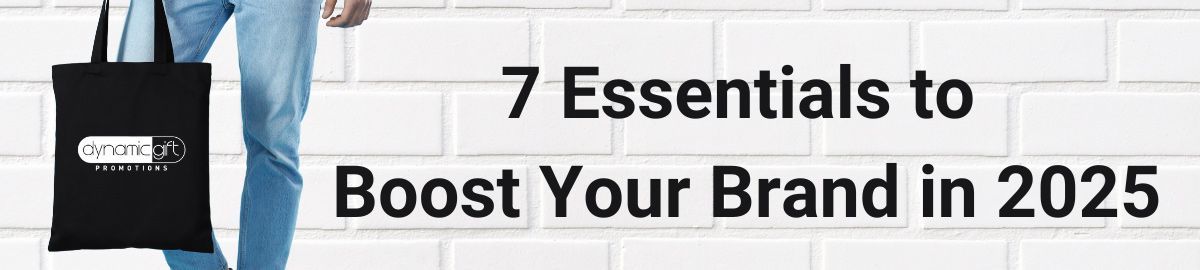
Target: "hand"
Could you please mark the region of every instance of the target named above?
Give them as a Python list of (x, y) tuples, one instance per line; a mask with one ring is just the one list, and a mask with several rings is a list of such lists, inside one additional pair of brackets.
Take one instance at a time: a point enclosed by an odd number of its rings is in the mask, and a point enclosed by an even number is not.
[(338, 0), (325, 0), (325, 2), (321, 18), (324, 19), (329, 19), (325, 26), (347, 28), (361, 25), (369, 17), (371, 4), (372, 0), (344, 0), (344, 6), (340, 15), (334, 16), (330, 19), (330, 16), (333, 15), (334, 8)]

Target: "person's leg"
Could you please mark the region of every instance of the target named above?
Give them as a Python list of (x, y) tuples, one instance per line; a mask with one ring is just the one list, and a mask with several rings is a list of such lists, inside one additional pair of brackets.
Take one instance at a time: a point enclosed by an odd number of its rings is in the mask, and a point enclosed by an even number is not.
[(242, 85), (242, 106), (244, 138), (248, 155), (247, 170), (242, 199), (238, 269), (268, 270), (285, 268), (287, 262), (294, 233), (302, 181), (299, 171), (299, 155), (300, 125), (307, 106), (315, 51), (319, 6), (318, 0), (233, 0), (235, 5), (234, 15), (236, 20)]
[[(164, 0), (164, 8), (167, 13), (169, 28), (172, 35), (173, 50), (177, 62), (198, 62), (202, 60), (211, 46), (220, 30), (232, 13), (232, 6), (224, 0)], [(131, 0), (117, 61), (130, 62), (153, 62), (154, 0)], [(214, 237), (213, 243), (214, 253), (202, 253), (173, 250), (164, 251), (165, 259), (172, 270), (225, 270), (228, 264)]]
[[(167, 13), (168, 25), (171, 33), (174, 53), (176, 62), (199, 62), (203, 60), (225, 23), (232, 16), (233, 6), (226, 0), (164, 0), (164, 8)], [(120, 41), (117, 62), (153, 62), (154, 18), (154, 0), (131, 0), (126, 19), (124, 34)]]

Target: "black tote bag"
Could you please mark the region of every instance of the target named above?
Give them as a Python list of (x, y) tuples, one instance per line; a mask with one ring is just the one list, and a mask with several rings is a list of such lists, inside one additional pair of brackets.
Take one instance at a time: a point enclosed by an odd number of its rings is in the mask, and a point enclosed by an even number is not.
[(107, 63), (108, 0), (103, 5), (97, 29), (90, 63), (63, 64), (52, 67), (57, 119), (55, 159), (53, 220), (48, 250), (53, 251), (93, 249), (143, 248), (203, 252), (213, 252), (209, 203), (208, 114), (211, 68), (208, 63), (175, 63), (162, 0), (155, 0), (155, 33), (154, 63)]

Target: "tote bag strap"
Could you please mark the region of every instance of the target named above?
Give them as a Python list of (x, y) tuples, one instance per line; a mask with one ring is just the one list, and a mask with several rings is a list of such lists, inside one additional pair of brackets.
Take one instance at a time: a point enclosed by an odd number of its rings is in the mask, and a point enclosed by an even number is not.
[[(154, 63), (174, 63), (172, 43), (164, 8), (163, 0), (154, 0), (155, 4), (155, 14), (154, 19), (155, 23), (154, 44)], [(107, 63), (107, 54), (109, 10), (109, 0), (104, 0), (94, 40), (91, 63)]]

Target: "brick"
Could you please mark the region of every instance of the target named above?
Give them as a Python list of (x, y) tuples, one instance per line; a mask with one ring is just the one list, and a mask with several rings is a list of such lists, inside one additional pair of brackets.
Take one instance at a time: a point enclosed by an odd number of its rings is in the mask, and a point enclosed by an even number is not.
[(687, 10), (810, 10), (810, 5), (808, 1), (800, 0), (754, 0), (732, 1), (708, 0), (628, 0), (625, 7), (630, 10), (676, 9)]
[[(541, 190), (541, 226), (549, 228), (663, 228), (676, 227), (707, 228), (712, 227), (713, 219), (711, 204), (711, 168), (701, 167), (628, 166), (584, 166), (566, 199), (566, 217), (556, 217), (556, 200), (544, 175), (539, 167), (531, 167), (530, 177)], [(597, 217), (588, 211), (586, 200), (586, 192), (589, 186), (600, 177), (613, 180), (620, 188), (622, 200), (619, 211), (614, 215), (606, 218)], [(660, 199), (662, 212), (659, 217), (649, 218), (636, 218), (630, 212), (628, 179), (637, 179), (639, 200), (643, 208), (649, 205), (651, 179), (661, 179)], [(678, 217), (668, 217), (668, 185), (672, 179), (685, 179), (690, 179), (690, 188), (679, 191)], [(602, 207), (608, 206), (612, 198), (608, 189), (598, 189), (596, 204)], [(570, 166), (553, 166), (555, 176), (560, 183), (566, 179)]]
[[(371, 8), (441, 8), (447, 5), (445, 0), (377, 0), (372, 2)], [(335, 16), (341, 13), (342, 8), (344, 7), (345, 1), (338, 1), (335, 5), (336, 8), (334, 14)], [(324, 6), (322, 1), (322, 3), (322, 9)], [(324, 21), (322, 21), (323, 26)]]
[(713, 76), (713, 27), (711, 21), (697, 20), (626, 20), (604, 19), (549, 19), (544, 21), (543, 54), (543, 72), (548, 80), (563, 81), (563, 66), (598, 66), (600, 76), (578, 76), (578, 81), (604, 81), (615, 78), (637, 81), (660, 79), (671, 81), (681, 81), (689, 79), (711, 80)]
[(372, 270), (395, 269), (433, 270), (439, 269), (440, 254), (438, 241), (434, 240), (399, 241), (394, 240), (298, 240), (294, 245), (288, 263), (289, 269), (322, 269), (351, 269)]
[(1119, 43), (1118, 47), (1119, 63), (1119, 77), (1121, 81), (1182, 82), (1200, 82), (1200, 53), (1192, 49), (1200, 46), (1200, 38), (1190, 34), (1200, 31), (1200, 21), (1195, 20), (1181, 21), (1168, 21), (1164, 20), (1146, 21), (1121, 21), (1119, 25)]
[(345, 30), (336, 28), (324, 27), (319, 27), (318, 34), (317, 52), (314, 61), (313, 79), (319, 81), (341, 81), (345, 80), (345, 47), (344, 49)]
[(358, 57), (358, 76), (361, 81), (522, 81), (522, 76), (502, 76), (502, 66), (529, 66), (529, 24), (527, 20), (497, 19), (381, 19), (364, 25), (358, 30), (358, 55), (367, 57)]
[(42, 100), (41, 93), (0, 93), (0, 108), (4, 108), (5, 113), (0, 114), (0, 122), (6, 127), (0, 130), (0, 155), (34, 156), (42, 154)]
[[(4, 61), (0, 61), (0, 81), (51, 81), (51, 65), (89, 62), (97, 23), (95, 16), (77, 17), (47, 16), (45, 17), (7, 17), (0, 20), (0, 36), (21, 37), (22, 42), (16, 42), (6, 45), (6, 50), (19, 53), (6, 54)], [(109, 61), (115, 60), (117, 49), (124, 23), (123, 17), (114, 15), (110, 18), (109, 31)]]
[(241, 154), (244, 148), (243, 139), (242, 121), (240, 91), (214, 91), (210, 94), (209, 129), (210, 154)]
[(41, 262), (41, 247), (40, 240), (36, 239), (0, 239), (0, 268), (14, 270), (39, 270)]
[[(1105, 218), (1083, 217), (1081, 211), (1099, 191), (1102, 186), (1102, 182), (1082, 183), (1078, 179), (1088, 166), (1068, 166), (1075, 176), (1076, 196), (1073, 210), (1067, 217), (1053, 218), (1046, 214), (1041, 203), (1041, 178), (1048, 165), (1025, 165), (1033, 174), (1032, 184), (1030, 189), (1017, 205), (1016, 209), (1034, 209), (1035, 217), (999, 217), (999, 210), (1015, 194), (1021, 183), (1019, 176), (1012, 176), (1007, 183), (998, 182), (998, 177), (1005, 167), (1001, 166), (935, 166), (934, 174), (928, 175), (923, 174), (920, 167), (913, 167), (911, 179), (918, 182), (914, 184), (913, 200), (923, 200), (922, 179), (933, 179), (934, 189), (933, 195), (934, 217), (923, 217), (922, 209), (912, 209), (912, 215), (921, 219), (924, 228), (1054, 228), (1077, 227), (1104, 227), (1106, 223)], [(975, 193), (974, 217), (963, 217), (964, 206), (962, 189), (953, 190), (952, 217), (941, 217), (941, 179), (945, 178), (953, 179), (964, 178), (971, 180)], [(1054, 206), (1062, 207), (1064, 201), (1064, 185), (1061, 177), (1055, 177), (1052, 186), (1051, 198)]]
[(491, 7), (535, 8), (608, 8), (611, 4), (611, 0), (571, 0), (567, 1), (563, 0), (456, 0), (455, 6), (462, 8)]
[[(968, 155), (1001, 156), (1007, 154), (1007, 95), (993, 94), (979, 94), (979, 89), (973, 89), (974, 95), (972, 109), (964, 118), (950, 119), (937, 112), (936, 89), (931, 89), (927, 94), (926, 103), (929, 109), (934, 111), (934, 118), (924, 120), (915, 114), (915, 95), (911, 93), (881, 95), (889, 101), (889, 113), (882, 118), (870, 119), (864, 117), (850, 118), (825, 119), (824, 138), (824, 146), (827, 155)], [(961, 95), (953, 94), (949, 103), (952, 109), (961, 107)]]
[(1195, 269), (1200, 268), (1200, 258), (1194, 255), (1200, 252), (1200, 241), (1147, 241), (1125, 240), (1028, 240), (1021, 243), (1019, 269), (1028, 270), (1105, 270), (1128, 269), (1153, 269), (1172, 270)]
[(57, 144), (56, 138), (52, 138), (57, 135), (57, 101), (53, 93), (53, 90), (48, 90), (52, 93), (43, 96), (44, 100), (42, 104), (49, 107), (42, 109), (43, 112), (47, 112), (49, 115), (43, 117), (49, 121), (43, 123), (45, 129), (44, 134), (47, 134), (51, 138), (41, 138), (38, 140), (45, 140), (41, 143), (48, 144), (42, 149), (48, 149), (44, 151), (38, 151), (47, 154), (53, 157)]
[(1021, 7), (1024, 9), (1109, 9), (1126, 10), (1149, 9), (1200, 9), (1200, 2), (1185, 0), (1021, 0)]
[(1007, 257), (1006, 242), (1000, 241), (892, 240), (826, 240), (824, 244), (825, 254), (824, 258), (826, 270), (863, 270), (886, 269), (903, 270), (950, 269), (1007, 270)]
[[(1116, 186), (1111, 196), (1115, 198), (1119, 196), (1121, 200), (1117, 203), (1111, 204), (1110, 208), (1118, 209), (1121, 227), (1137, 228), (1200, 227), (1200, 217), (1194, 214), (1200, 211), (1200, 199), (1194, 194), (1200, 194), (1200, 177), (1200, 167), (1184, 166), (1158, 166), (1157, 175), (1140, 175), (1136, 178), (1137, 183), (1146, 183), (1152, 185), (1158, 194), (1159, 202), (1157, 210), (1149, 217), (1139, 218), (1128, 215), (1123, 204), (1131, 202), (1140, 208), (1147, 206), (1147, 197), (1145, 193), (1130, 194), (1125, 192), (1126, 175), (1119, 176), (1116, 180)], [(1120, 170), (1114, 167), (1119, 173), (1123, 173), (1126, 167), (1122, 166)]]
[[(437, 7), (446, 7), (445, 0), (376, 0), (372, 1), (372, 8), (379, 7), (420, 7), (424, 8)], [(339, 1), (338, 4), (340, 7), (345, 2)]]
[(48, 269), (61, 270), (153, 270), (168, 269), (162, 251), (149, 249), (118, 249), (114, 250), (85, 250), (65, 252), (49, 252)]
[[(716, 100), (705, 107), (713, 110), (708, 117), (701, 119), (692, 119), (682, 115), (674, 107), (672, 114), (662, 119), (649, 119), (639, 113), (625, 120), (625, 152), (631, 155), (809, 155), (810, 121), (797, 112), (792, 119), (767, 119), (759, 115), (759, 95), (750, 94), (751, 118), (739, 118), (740, 103), (737, 93), (732, 91), (728, 101), (728, 118), (716, 118)], [(771, 107), (777, 110), (781, 107), (781, 95), (776, 95), (771, 98)], [(650, 104), (635, 96), (631, 96), (637, 104)], [(664, 94), (659, 91), (659, 95), (674, 97), (674, 94)], [(798, 102), (802, 97), (798, 95), (793, 101)], [(710, 86), (716, 95), (715, 86)], [(695, 110), (700, 107), (692, 105)]]
[[(456, 109), (455, 133), (457, 153), (461, 155), (516, 154), (549, 155), (582, 154), (611, 154), (611, 120), (607, 118), (585, 119), (564, 117), (564, 95), (560, 93), (532, 93), (526, 103), (520, 118), (509, 118), (509, 113), (517, 95), (509, 93), (459, 93), (455, 95)], [(599, 109), (601, 98), (577, 98), (579, 109)]]
[[(361, 229), (466, 228), (528, 228), (528, 218), (531, 210), (528, 206), (527, 191), (534, 183), (530, 181), (524, 166), (485, 166), (481, 167), (451, 166), (393, 167), (365, 166), (371, 170), (375, 180), (371, 190), (375, 197), (375, 204), (373, 212), (364, 217), (353, 218)], [(412, 183), (418, 193), (427, 181), (436, 178), (443, 178), (455, 184), (458, 202), (454, 212), (450, 216), (442, 218), (431, 217), (423, 210), (421, 205), (416, 206), (409, 216), (398, 218), (389, 216), (382, 210), (381, 199), (381, 188), (388, 180), (395, 178), (403, 178)], [(509, 218), (502, 213), (501, 188), (495, 187), (491, 192), (478, 188), (474, 189), (479, 193), (492, 199), (494, 208), (491, 214), (481, 218), (476, 218), (466, 215), (463, 210), (464, 205), (481, 206), (463, 197), (462, 187), (464, 182), (474, 178), (482, 178), (495, 185), (495, 180), (501, 178), (503, 169), (513, 169), (513, 177), (519, 180), (519, 186), (513, 188), (513, 207), (520, 211), (519, 217)], [(396, 188), (392, 195), (394, 206), (398, 208), (403, 206), (404, 191)], [(435, 206), (445, 206), (445, 195), (440, 188), (432, 199)], [(351, 196), (348, 206), (353, 208), (362, 207), (362, 199), (357, 196)], [(348, 181), (351, 186), (361, 186), (360, 177), (351, 176)], [(417, 204), (421, 203), (421, 197), (417, 194)]]
[(0, 216), (6, 217), (0, 220), (0, 228), (49, 228), (52, 220), (53, 190), (53, 167), (49, 165), (9, 165), (0, 166), (0, 186), (4, 187), (0, 192), (0, 205), (7, 206), (0, 208)]
[[(742, 166), (749, 172), (750, 182), (746, 190), (752, 197), (754, 201), (751, 206), (750, 212), (740, 217), (725, 218), (727, 228), (802, 228), (825, 227), (905, 227), (907, 223), (907, 205), (905, 167), (898, 167), (896, 172), (897, 216), (876, 218), (868, 215), (862, 204), (865, 183), (874, 178), (886, 179), (885, 163), (876, 167), (808, 167), (786, 166)], [(764, 199), (757, 195), (759, 188), (758, 179), (774, 179), (779, 178), (781, 186), (796, 178), (804, 178), (813, 182), (815, 189), (808, 194), (817, 194), (814, 204), (818, 217), (789, 217), (783, 207), (784, 201), (788, 196), (801, 193), (801, 190), (789, 191), (774, 189), (769, 194), (769, 217), (760, 217), (758, 212)], [(842, 190), (836, 192), (833, 206), (824, 206), (822, 192), (824, 186), (822, 182), (827, 178), (831, 179), (846, 178), (856, 182), (855, 208), (856, 217), (846, 217), (845, 195)], [(884, 190), (879, 189), (872, 195), (877, 206), (884, 206), (886, 201)], [(726, 196), (726, 205), (730, 207), (736, 206), (740, 202), (737, 197)], [(736, 185), (737, 177), (725, 177), (725, 187)], [(825, 217), (821, 211), (827, 208), (832, 208), (835, 216)]]
[[(229, 268), (235, 268), (238, 260), (239, 246), (239, 240), (236, 236), (231, 238), (218, 238), (216, 239), (218, 247), (221, 249)], [(295, 244), (293, 242), (293, 247)]]
[(424, 92), (397, 93), (377, 92), (325, 92), (317, 91), (312, 93), (308, 110), (303, 123), (301, 150), (302, 154), (331, 155), (436, 155), (441, 154), (442, 134), (442, 98), (440, 93)]
[(826, 0), (823, 7), (827, 10), (881, 10), (888, 9), (911, 10), (1008, 10), (1008, 0), (973, 0), (969, 1), (947, 0)]
[(809, 241), (803, 240), (718, 239), (694, 240), (690, 239), (631, 239), (623, 241), (622, 259), (623, 269), (630, 270), (684, 270), (752, 269), (769, 270), (805, 270), (810, 269)]
[(41, 6), (41, 0), (14, 0), (0, 3), (0, 7), (37, 7)]
[[(318, 28), (317, 49), (314, 57), (313, 76), (313, 81), (343, 81), (345, 77), (345, 53), (344, 48), (345, 30), (341, 28), (324, 27), (322, 22), (322, 26)], [(213, 80), (222, 81), (241, 81), (239, 63), (235, 19), (229, 19), (221, 30), (204, 61), (213, 64)]]
[(1026, 94), (1021, 99), (1021, 144), (1023, 153), (1029, 155), (1200, 155), (1200, 141), (1195, 140), (1200, 134), (1200, 122), (1191, 120), (1200, 115), (1200, 95), (1190, 94), (1110, 93), (1095, 94)]
[[(59, 7), (99, 7), (104, 1), (77, 0), (54, 0), (53, 2), (54, 6)], [(110, 3), (110, 7), (128, 7), (131, 0), (111, 0)]]
[[(870, 78), (888, 81), (907, 81), (909, 74), (909, 22), (899, 21), (731, 21), (726, 23), (725, 36), (726, 77), (748, 80), (758, 79), (759, 70), (769, 70), (776, 78), (789, 78), (799, 81), (811, 79), (822, 79), (828, 81), (840, 81), (839, 64), (853, 64), (853, 80), (858, 81)], [(784, 76), (780, 71), (784, 65), (792, 65), (795, 72), (790, 76)]]
[(961, 79), (970, 82), (1100, 81), (1107, 78), (1106, 57), (1106, 37), (1104, 20), (1034, 20), (1012, 21), (947, 21), (923, 23), (922, 48), (924, 70), (929, 70), (929, 78), (934, 80)]
[(589, 270), (609, 270), (609, 264), (608, 241), (544, 240), (531, 240), (513, 239), (511, 240), (466, 240), (454, 241), (454, 270), (543, 270), (566, 269)]
[(345, 218), (337, 217), (336, 210), (336, 167), (328, 165), (317, 165), (313, 166), (301, 166), (301, 172), (304, 183), (300, 200), (300, 211), (296, 225), (301, 228), (334, 229), (342, 229), (345, 225)]
[(245, 167), (241, 165), (212, 165), (210, 168), (210, 204), (211, 220), (214, 228), (223, 229), (235, 229), (239, 228), (240, 208), (245, 175)]

